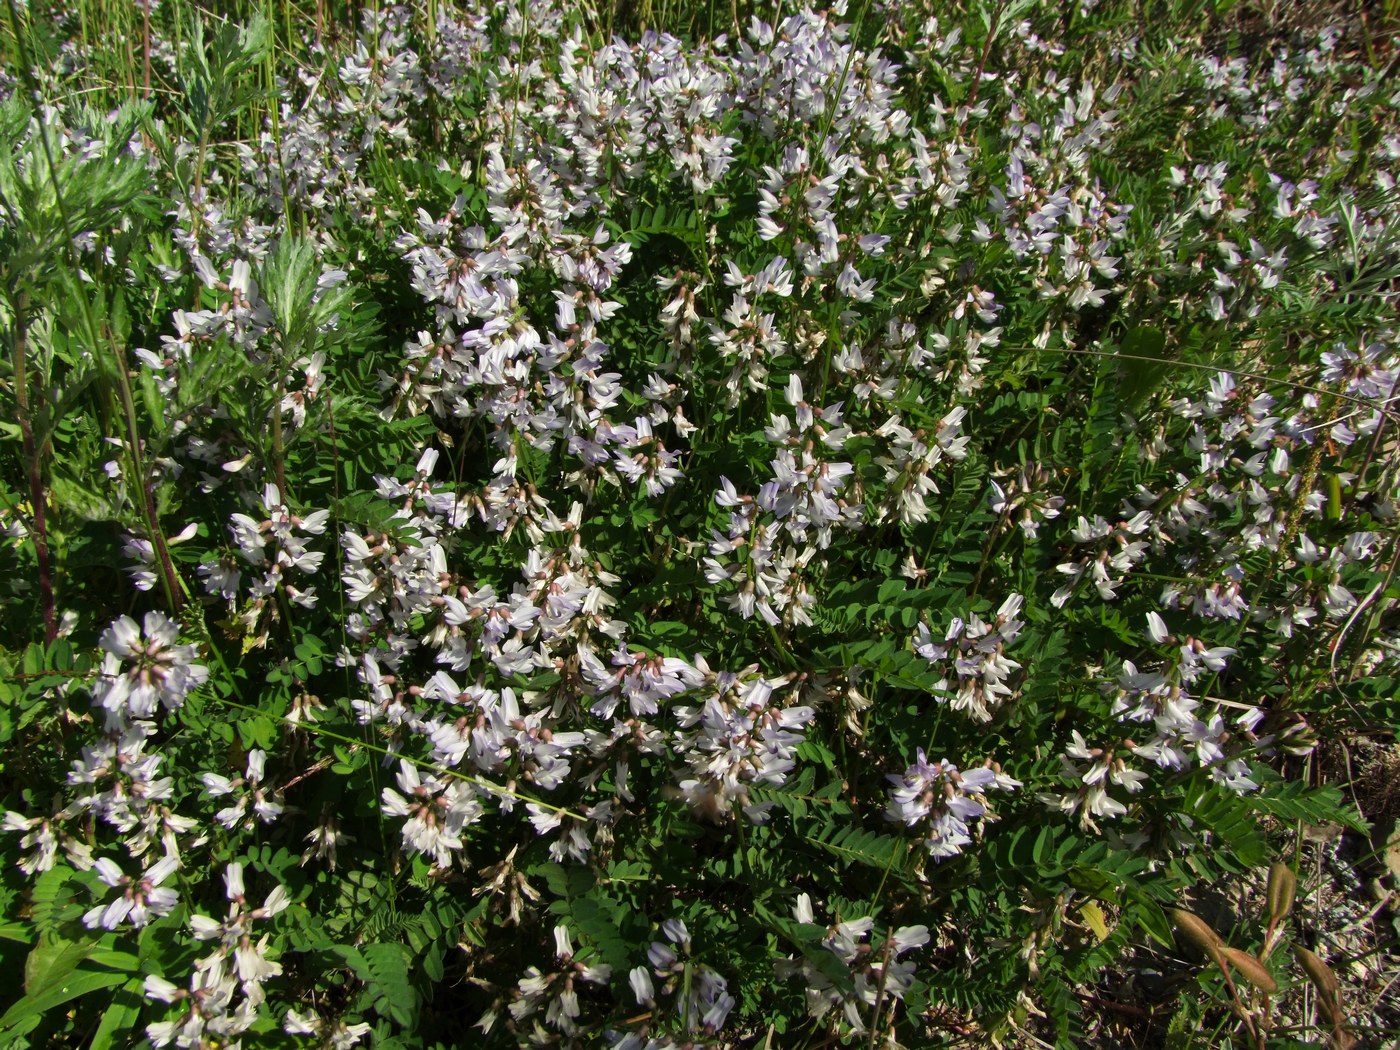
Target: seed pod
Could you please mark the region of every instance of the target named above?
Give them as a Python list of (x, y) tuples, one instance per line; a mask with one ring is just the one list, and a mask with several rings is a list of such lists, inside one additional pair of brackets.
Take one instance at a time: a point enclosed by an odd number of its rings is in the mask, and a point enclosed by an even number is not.
[(1278, 990), (1278, 984), (1266, 967), (1253, 956), (1239, 949), (1226, 947), (1223, 951), (1224, 956), (1235, 969), (1253, 986), (1267, 994), (1275, 994)]
[(1216, 932), (1203, 920), (1191, 913), (1181, 909), (1169, 909), (1168, 913), (1175, 927), (1188, 939), (1215, 961), (1223, 966), (1222, 955), (1224, 943)]
[(1296, 877), (1288, 866), (1281, 862), (1275, 862), (1270, 868), (1267, 891), (1267, 900), (1271, 925), (1277, 925), (1290, 913), (1296, 893)]
[(1299, 944), (1294, 944), (1293, 949), (1296, 957), (1311, 982), (1319, 992), (1322, 998), (1336, 1000), (1340, 993), (1340, 982), (1330, 967), (1315, 953)]
[(1317, 999), (1318, 1010), (1324, 1021), (1335, 1028), (1340, 1022), (1341, 1017), (1339, 1005), (1327, 994), (1319, 993)]
[(1335, 1028), (1342, 1022), (1340, 1003), (1340, 982), (1329, 966), (1317, 955), (1301, 945), (1294, 944), (1293, 948), (1295, 955), (1310, 981), (1318, 992), (1317, 1006), (1324, 1020)]

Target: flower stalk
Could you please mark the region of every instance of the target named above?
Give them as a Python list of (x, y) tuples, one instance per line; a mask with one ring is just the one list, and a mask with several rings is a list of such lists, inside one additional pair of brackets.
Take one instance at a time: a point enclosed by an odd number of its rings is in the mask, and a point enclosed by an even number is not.
[(43, 479), (43, 461), (45, 448), (36, 443), (29, 401), (27, 355), (28, 297), (22, 290), (16, 297), (12, 350), (17, 420), (21, 433), (22, 449), (32, 508), (31, 525), (37, 563), (39, 592), (46, 642), (51, 643), (57, 638), (57, 627), (52, 569), (46, 518), (46, 492)]
[(105, 324), (104, 332), (116, 361), (117, 388), (126, 432), (125, 439), (136, 488), (136, 501), (155, 554), (156, 564), (167, 606), (178, 615), (183, 603), (183, 594), (169, 551), (168, 544), (159, 521), (154, 482), (144, 461), (142, 438), (137, 417), (125, 351)]

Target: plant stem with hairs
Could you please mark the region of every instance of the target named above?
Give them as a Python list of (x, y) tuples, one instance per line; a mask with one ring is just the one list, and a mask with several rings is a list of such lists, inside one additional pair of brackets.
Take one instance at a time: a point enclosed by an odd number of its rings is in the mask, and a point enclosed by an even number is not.
[(285, 366), (278, 362), (279, 374), (275, 390), (270, 423), (274, 476), (280, 500), (286, 504), (288, 497), (288, 489), (285, 470), (285, 455), (282, 413), (282, 402), (285, 396)]
[(43, 482), (42, 458), (44, 450), (35, 440), (28, 394), (27, 355), (28, 296), (22, 291), (16, 295), (13, 343), (14, 386), (18, 420), (22, 441), (22, 449), (32, 508), (31, 529), (37, 558), (40, 601), (44, 621), (46, 642), (52, 643), (57, 637), (57, 627), (51, 563), (46, 522), (46, 494)]

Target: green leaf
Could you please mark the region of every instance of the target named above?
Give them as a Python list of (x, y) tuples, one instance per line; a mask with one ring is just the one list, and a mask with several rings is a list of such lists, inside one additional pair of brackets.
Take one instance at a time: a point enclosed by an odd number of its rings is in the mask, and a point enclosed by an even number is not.
[(109, 969), (128, 972), (137, 972), (140, 968), (140, 960), (138, 956), (129, 953), (94, 945), (88, 956), (88, 961)]
[(445, 973), (444, 964), (444, 953), (440, 943), (434, 943), (428, 947), (421, 957), (421, 964), (425, 975), (434, 983), (439, 982), (443, 979)]
[(1352, 807), (1346, 806), (1341, 790), (1330, 785), (1314, 787), (1300, 781), (1284, 781), (1276, 776), (1270, 777), (1256, 769), (1261, 783), (1261, 790), (1241, 796), (1246, 807), (1290, 823), (1298, 821), (1314, 825), (1340, 823), (1355, 831), (1369, 832), (1369, 826)]
[(831, 824), (819, 834), (807, 836), (807, 840), (848, 863), (857, 863), (890, 873), (900, 881), (909, 882), (909, 876), (903, 869), (902, 863), (907, 853), (907, 843), (903, 839), (854, 827)]
[(584, 895), (594, 884), (595, 880), (591, 872), (586, 869), (577, 867), (569, 867), (553, 862), (546, 862), (530, 868), (528, 874), (537, 877), (543, 877), (551, 893), (558, 897), (570, 898)]
[(634, 954), (620, 932), (614, 902), (600, 894), (591, 894), (568, 901), (557, 901), (550, 909), (568, 919), (567, 925), (581, 934), (584, 939), (595, 948), (605, 961), (617, 971), (625, 970)]
[(1127, 332), (1120, 343), (1119, 370), (1123, 403), (1135, 411), (1139, 410), (1169, 371), (1171, 358), (1166, 351), (1166, 336), (1160, 329), (1149, 326), (1137, 326)]
[(1080, 917), (1091, 930), (1098, 941), (1102, 942), (1108, 938), (1110, 932), (1103, 911), (1096, 902), (1090, 900), (1082, 903), (1078, 910)]
[(113, 505), (104, 496), (76, 480), (55, 472), (50, 479), (50, 490), (56, 503), (64, 511), (86, 521), (115, 521), (119, 517)]
[(1134, 911), (1137, 924), (1155, 941), (1163, 947), (1171, 950), (1174, 946), (1171, 925), (1164, 911), (1157, 903), (1138, 891), (1131, 891), (1134, 899)]
[(30, 943), (32, 939), (31, 929), (27, 924), (9, 921), (0, 922), (0, 939), (26, 944)]
[(88, 955), (91, 945), (60, 939), (43, 941), (31, 951), (26, 959), (24, 977), (24, 988), (26, 996), (40, 994), (63, 981)]
[(11, 1029), (29, 1018), (43, 1013), (54, 1007), (80, 997), (90, 992), (120, 984), (128, 979), (121, 973), (74, 970), (58, 981), (57, 985), (47, 985), (38, 994), (27, 994), (0, 1017), (0, 1030)]
[(278, 734), (278, 724), (266, 717), (259, 716), (253, 718), (241, 719), (237, 724), (241, 742), (244, 750), (256, 748), (270, 749), (275, 746)]
[(878, 602), (883, 605), (888, 604), (908, 588), (904, 579), (896, 577), (887, 579), (879, 586), (876, 597)]
[(408, 979), (411, 963), (409, 950), (403, 945), (396, 943), (377, 943), (364, 946), (361, 952), (377, 1011), (383, 1015), (406, 1027), (412, 1026), (417, 1009), (417, 997)]
[(141, 979), (133, 978), (114, 993), (111, 1003), (105, 1012), (89, 1046), (89, 1050), (102, 1050), (129, 1045), (129, 1040), (124, 1036), (135, 1027), (144, 1003), (142, 992), (143, 984)]

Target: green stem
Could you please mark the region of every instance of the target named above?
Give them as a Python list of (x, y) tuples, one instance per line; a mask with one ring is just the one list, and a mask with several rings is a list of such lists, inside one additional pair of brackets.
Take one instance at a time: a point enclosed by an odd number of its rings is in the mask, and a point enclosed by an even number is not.
[(150, 24), (150, 12), (151, 0), (143, 0), (142, 9), (142, 49), (143, 71), (143, 97), (149, 98), (151, 91), (151, 47)]
[(969, 115), (976, 101), (991, 48), (997, 32), (1005, 4), (1005, 0), (999, 0), (997, 7), (992, 17), (967, 100), (963, 103), (963, 107)]
[(267, 49), (264, 67), (266, 86), (268, 93), (268, 112), (272, 128), (273, 143), (277, 154), (277, 164), (282, 200), (284, 226), (288, 236), (294, 235), (292, 210), (284, 155), (282, 130), (280, 120), (280, 98), (277, 88), (277, 81), (275, 67), (275, 44)]
[(51, 643), (57, 638), (57, 628), (51, 564), (46, 522), (46, 495), (43, 483), (43, 448), (35, 441), (28, 394), (27, 357), (28, 296), (21, 290), (16, 294), (13, 351), (14, 383), (18, 422), (21, 431), (23, 456), (28, 480), (32, 510), (31, 529), (38, 566), (40, 600), (44, 622), (46, 642)]
[(285, 366), (279, 361), (277, 365), (279, 372), (274, 395), (270, 424), (272, 447), (272, 464), (280, 501), (286, 505), (288, 498), (288, 490), (285, 471), (285, 454), (281, 405), (285, 395)]
[(893, 925), (886, 926), (886, 933), (882, 951), (882, 962), (869, 1029), (868, 1050), (875, 1050), (879, 1036), (880, 1018), (883, 1009), (888, 971), (892, 948)]
[(977, 571), (970, 592), (970, 598), (976, 598), (986, 568), (991, 558), (994, 543), (1002, 536), (1002, 531), (1008, 520), (1010, 511), (1009, 506), (1001, 512), (997, 524), (989, 534), (984, 544)]
[(798, 662), (792, 652), (782, 640), (775, 626), (766, 623), (770, 637), (777, 652), (783, 657), (784, 661), (790, 669), (796, 670), (799, 666)]
[[(589, 818), (579, 813), (502, 785), (452, 769), (445, 769), (430, 761), (416, 758), (406, 753), (392, 752), (387, 748), (370, 743), (362, 739), (335, 732), (313, 723), (299, 722), (284, 714), (278, 720), (292, 729), (323, 737), (353, 747), (361, 748), (381, 756), (393, 757), (431, 772), (437, 776), (464, 781), (480, 788), (488, 794), (509, 797), (576, 820), (586, 824)], [(266, 710), (218, 696), (218, 702), (228, 707), (265, 718), (270, 716)]]
[(138, 503), (154, 553), (168, 607), (178, 614), (182, 606), (182, 593), (165, 538), (160, 526), (154, 490), (154, 482), (145, 465), (140, 430), (130, 383), (125, 351), (104, 324), (104, 333), (116, 359), (117, 384), (126, 432), (125, 436), (133, 473), (133, 481), (137, 488)]
[[(111, 330), (104, 322), (100, 327), (94, 315), (90, 299), (84, 294), (79, 297), (87, 338), (94, 348), (106, 341), (111, 347), (116, 361), (116, 375), (127, 431), (126, 440), (139, 493), (138, 500), (155, 554), (169, 608), (178, 614), (182, 595), (165, 540), (159, 525), (152, 481), (145, 471), (141, 449), (141, 440), (129, 378), (126, 356)], [(55, 204), (60, 217), (64, 248), (72, 273), (82, 273), (73, 244), (73, 227), (44, 120), (41, 94), (28, 62), (21, 63), (21, 74), (36, 106), (38, 135), (55, 195)], [(18, 38), (19, 19), (14, 0), (9, 0), (8, 7), (12, 29)]]
[(1039, 347), (1032, 345), (1013, 346), (1004, 344), (1001, 348), (1004, 352), (1019, 351), (1033, 353), (1053, 353), (1143, 362), (1175, 368), (1189, 368), (1216, 373), (1223, 372), (1232, 376), (1254, 379), (1273, 386), (1285, 386), (1355, 404), (1375, 411), (1392, 420), (1400, 419), (1400, 414), (1389, 408), (1386, 402), (1359, 397), (1323, 387), (1288, 379), (1280, 379), (1274, 376), (1229, 365), (1178, 360), (1165, 362), (1157, 358), (1114, 351), (1099, 351), (1076, 347)]

